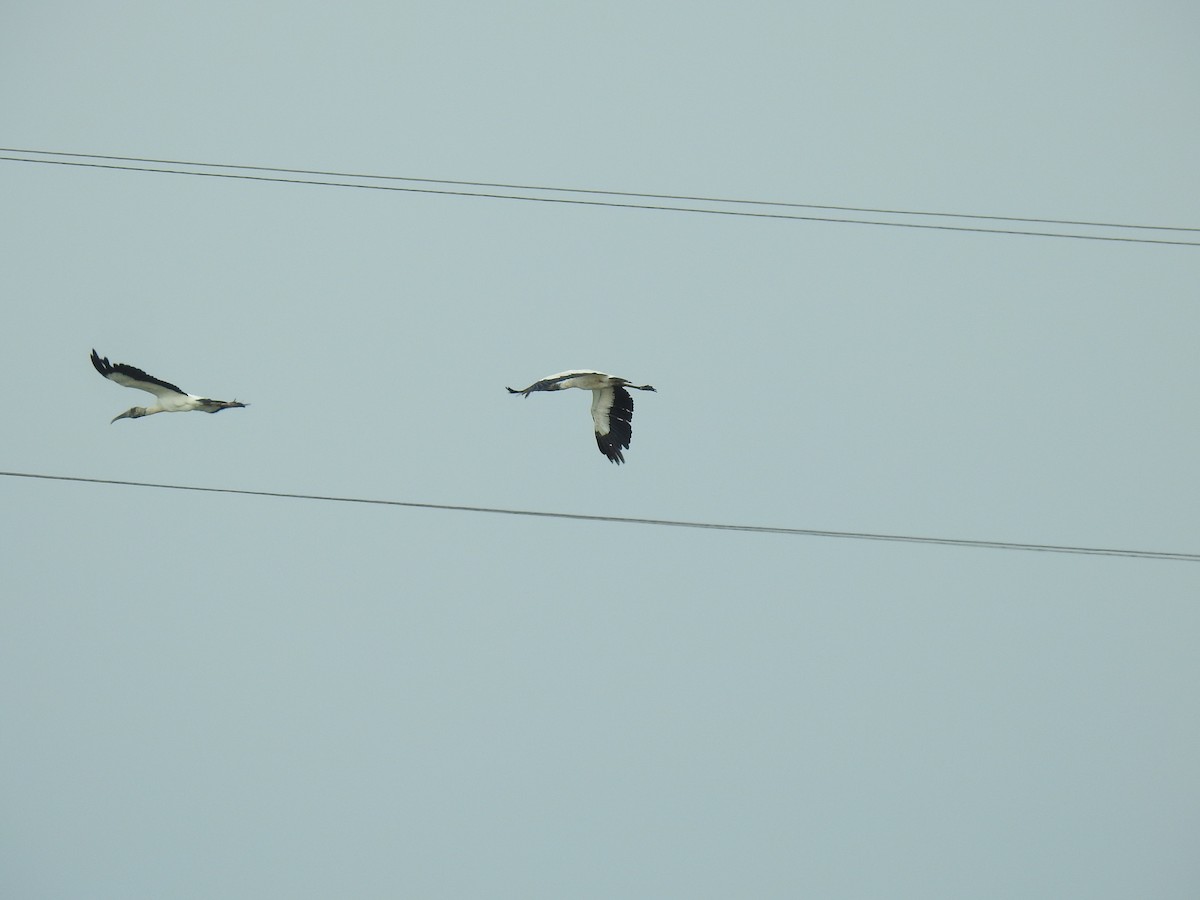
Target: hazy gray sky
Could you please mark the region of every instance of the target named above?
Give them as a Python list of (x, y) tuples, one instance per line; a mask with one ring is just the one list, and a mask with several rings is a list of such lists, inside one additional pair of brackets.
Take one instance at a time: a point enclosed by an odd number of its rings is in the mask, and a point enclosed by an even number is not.
[[(507, 897), (1194, 898), (1200, 890), (1199, 564), (667, 528), (35, 480), (0, 476), (0, 893), (15, 898)], [(1, 161), (5, 471), (528, 510), (1198, 553), (1200, 547), (1196, 339), (1199, 248), (645, 211), (150, 174)], [(1198, 8), (1186, 3), (255, 3), (9, 3), (0, 17), (0, 144), (10, 148), (859, 207), (1200, 227)], [(628, 464), (613, 467), (596, 451), (583, 392), (511, 397), (503, 391), (560, 370), (590, 366), (658, 387), (637, 400)], [(147, 397), (103, 381), (87, 362), (92, 348), (201, 394), (251, 402), (250, 409), (108, 422)], [(1046, 231), (1053, 226), (924, 218), (923, 222)], [(1187, 242), (1192, 232), (1102, 232)]]

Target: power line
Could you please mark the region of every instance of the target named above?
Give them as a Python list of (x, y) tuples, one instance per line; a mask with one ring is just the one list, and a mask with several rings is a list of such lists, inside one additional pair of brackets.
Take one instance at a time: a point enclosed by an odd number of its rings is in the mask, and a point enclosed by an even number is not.
[[(1200, 241), (1188, 241), (1120, 236), (975, 227), (971, 226), (886, 221), (721, 209), (686, 207), (553, 197), (524, 196), (477, 191), (453, 190), (344, 182), (219, 172), (209, 172), (61, 160), (35, 159), (0, 156), (0, 161), (6, 161), (134, 172), (152, 173), (266, 182), (384, 191), (601, 207), (650, 210), (741, 217), (918, 229), (929, 230), (1147, 244), (1200, 247)], [(1157, 226), (1129, 226), (1152, 228)]]
[(420, 509), (519, 516), (605, 523), (688, 528), (722, 531), (938, 545), (945, 546), (1083, 555), (1200, 562), (1200, 553), (1188, 553), (1010, 542), (811, 529), (702, 522), (678, 520), (611, 516), (376, 499), (194, 486), (18, 472), (0, 471), (0, 476), (104, 485), (328, 502), (363, 504)]
[(705, 196), (665, 194), (585, 188), (570, 188), (534, 185), (372, 174), (253, 165), (216, 163), (13, 148), (0, 148), (0, 153), (15, 153), (186, 167), (232, 169), (354, 179), (366, 179), (518, 190), (628, 197), (648, 199), (812, 209), (878, 214), (951, 218), (1111, 228), (1190, 232), (1200, 232), (1200, 227), (1165, 226), (1062, 219), (876, 208), (793, 202), (740, 199)]

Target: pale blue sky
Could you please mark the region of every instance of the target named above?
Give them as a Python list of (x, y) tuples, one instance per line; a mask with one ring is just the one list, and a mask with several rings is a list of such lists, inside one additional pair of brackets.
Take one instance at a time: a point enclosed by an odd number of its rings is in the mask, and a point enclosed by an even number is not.
[[(1, 477), (0, 513), (0, 890), (19, 898), (497, 897), (1194, 898), (1200, 888), (1199, 566), (1195, 563), (956, 549), (161, 491)], [(1198, 248), (688, 215), (0, 163), (6, 471), (562, 512), (1188, 552), (1200, 551), (1196, 348)], [(1197, 9), (1186, 3), (611, 3), (9, 3), (0, 17), (0, 145), (58, 151), (795, 202), (1199, 227)], [(596, 451), (582, 392), (510, 398), (503, 387), (586, 366), (658, 387), (639, 395), (627, 465), (613, 467)], [(142, 398), (95, 375), (90, 348), (203, 394), (252, 402), (248, 410), (108, 422)]]

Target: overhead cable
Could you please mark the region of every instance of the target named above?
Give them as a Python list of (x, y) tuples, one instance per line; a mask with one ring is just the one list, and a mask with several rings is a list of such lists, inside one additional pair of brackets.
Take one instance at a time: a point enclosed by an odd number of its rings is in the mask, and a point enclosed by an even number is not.
[[(727, 209), (664, 205), (557, 197), (533, 196), (476, 191), (441, 189), (343, 181), (333, 181), (220, 171), (192, 171), (181, 169), (66, 160), (0, 156), (3, 161), (145, 173), (152, 173), (277, 183), (436, 195), (509, 200), (597, 207), (649, 210), (738, 217), (904, 228), (953, 232), (1011, 235), (1129, 243), (1200, 247), (1200, 241), (1171, 240), (1158, 238), (978, 227), (974, 226), (876, 220)], [(715, 199), (704, 202), (752, 203), (754, 201), (721, 201)], [(1159, 226), (1119, 226), (1120, 227), (1159, 229)], [(1187, 231), (1192, 229), (1163, 227), (1167, 230)], [(1036, 221), (1028, 218), (1012, 221)], [(647, 197), (656, 195), (626, 194)], [(548, 191), (565, 190), (548, 187)], [(196, 164), (212, 167), (216, 164)]]
[(218, 168), (344, 178), (450, 185), (517, 190), (627, 197), (650, 199), (815, 209), (833, 211), (912, 216), (935, 217), (1112, 228), (1189, 232), (1200, 232), (1200, 227), (1165, 226), (1048, 218), (909, 210), (792, 202), (725, 198), (719, 197), (653, 193), (584, 188), (569, 188), (538, 185), (472, 181), (408, 176), (385, 175), (254, 165), (217, 163), (12, 148), (0, 148), (0, 153), (16, 153), (199, 168)]
[(592, 522), (608, 524), (626, 524), (793, 536), (834, 538), (947, 546), (969, 548), (1196, 562), (1200, 562), (1200, 553), (1173, 552), (951, 538), (769, 526), (745, 525), (665, 519), (598, 515), (392, 500), (197, 486), (18, 472), (0, 471), (0, 476), (116, 486), (327, 502), (362, 504), (418, 509), (491, 514)]

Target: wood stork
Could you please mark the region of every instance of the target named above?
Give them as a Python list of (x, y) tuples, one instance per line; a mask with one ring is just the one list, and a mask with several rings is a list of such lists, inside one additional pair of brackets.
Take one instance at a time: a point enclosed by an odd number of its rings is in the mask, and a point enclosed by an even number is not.
[(624, 463), (622, 448), (628, 449), (631, 441), (631, 422), (634, 404), (627, 388), (656, 392), (655, 388), (649, 385), (634, 385), (626, 379), (591, 370), (571, 370), (543, 378), (523, 390), (505, 389), (511, 394), (521, 394), (527, 398), (533, 391), (554, 391), (575, 388), (593, 391), (591, 410), (597, 444), (600, 450), (612, 463)]
[(107, 358), (101, 358), (93, 348), (91, 356), (92, 364), (101, 375), (120, 385), (145, 391), (157, 396), (157, 403), (149, 407), (134, 407), (115, 417), (112, 422), (125, 418), (137, 418), (158, 413), (197, 410), (210, 413), (215, 413), (227, 408), (242, 408), (249, 405), (238, 401), (220, 401), (188, 394), (176, 386), (154, 377), (135, 367), (123, 363), (111, 364)]

